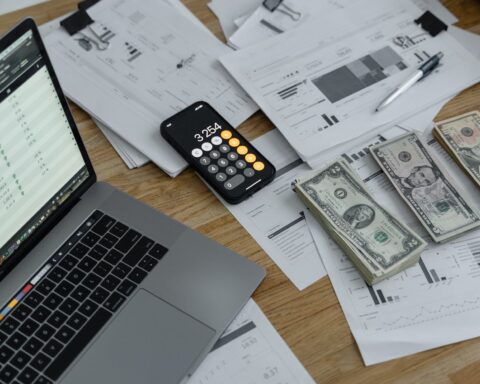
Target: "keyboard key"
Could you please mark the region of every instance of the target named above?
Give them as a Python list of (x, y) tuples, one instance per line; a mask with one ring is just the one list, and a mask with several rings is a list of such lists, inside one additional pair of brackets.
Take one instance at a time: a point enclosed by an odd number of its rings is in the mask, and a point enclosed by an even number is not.
[(34, 337), (32, 337), (27, 341), (23, 347), (23, 350), (33, 356), (36, 355), (39, 350), (43, 347), (44, 343), (38, 339)]
[(128, 296), (136, 289), (137, 285), (132, 282), (128, 280), (124, 280), (120, 285), (118, 288), (118, 291), (126, 296)]
[(60, 328), (61, 325), (67, 320), (67, 316), (63, 313), (57, 310), (57, 311), (52, 314), (47, 321), (48, 325), (49, 324), (55, 328)]
[(31, 292), (25, 300), (24, 302), (34, 309), (43, 301), (44, 297), (44, 296), (34, 291), (35, 292)]
[(99, 304), (101, 304), (106, 300), (110, 293), (101, 287), (99, 287), (91, 294), (90, 298), (95, 302)]
[(88, 254), (94, 259), (98, 261), (104, 257), (108, 251), (107, 249), (102, 246), (98, 244), (93, 248), (93, 250), (92, 248)]
[(140, 238), (141, 236), (140, 234), (132, 229), (129, 229), (117, 244), (115, 248), (120, 251), (124, 253), (127, 253)]
[(77, 268), (74, 268), (67, 277), (67, 280), (71, 282), (72, 284), (76, 286), (77, 285), (81, 282), (86, 275), (86, 274)]
[(50, 364), (51, 360), (48, 356), (43, 353), (39, 353), (32, 361), (30, 365), (39, 371), (42, 371)]
[(90, 293), (90, 290), (89, 290), (85, 287), (83, 285), (79, 285), (74, 291), (73, 293), (72, 291), (71, 297), (81, 303), (82, 302), (87, 298)]
[(98, 305), (88, 299), (87, 301), (80, 306), (79, 311), (79, 312), (87, 317), (90, 317), (95, 312), (98, 307)]
[(109, 264), (104, 261), (102, 261), (95, 267), (94, 272), (97, 274), (102, 277), (104, 277), (109, 274), (109, 273), (113, 267)]
[(61, 296), (64, 297), (68, 296), (73, 289), (74, 289), (74, 285), (67, 281), (62, 281), (55, 289), (54, 291)]
[(131, 270), (131, 267), (128, 266), (122, 262), (117, 267), (116, 266), (112, 272), (112, 274), (121, 279), (125, 278)]
[(107, 215), (105, 215), (93, 226), (92, 231), (101, 236), (102, 236), (115, 224), (115, 220)]
[(67, 271), (60, 267), (57, 267), (53, 269), (48, 276), (49, 278), (50, 279), (56, 283), (58, 283), (67, 275)]
[(137, 268), (134, 269), (128, 276), (129, 279), (138, 284), (140, 284), (147, 275), (147, 272), (144, 271), (137, 267)]
[(154, 258), (148, 255), (144, 257), (140, 263), (139, 266), (149, 272), (153, 270), (153, 269), (158, 263), (158, 261)]
[(67, 325), (68, 325), (74, 329), (77, 330), (79, 330), (87, 320), (88, 319), (84, 316), (78, 313), (74, 313), (71, 318), (67, 321)]
[(36, 291), (46, 296), (50, 294), (50, 292), (52, 292), (55, 287), (55, 283), (48, 279), (45, 279), (37, 286)]
[(35, 334), (39, 339), (44, 341), (45, 342), (46, 342), (52, 337), (55, 332), (55, 329), (50, 326), (51, 325), (45, 324), (41, 326), (41, 327)]
[(114, 249), (110, 250), (104, 260), (113, 265), (115, 265), (123, 258), (123, 254), (118, 251)]
[(114, 276), (112, 275), (108, 276), (107, 276), (103, 282), (102, 281), (101, 286), (105, 288), (106, 290), (111, 292), (117, 287), (120, 282), (120, 280)]
[(39, 325), (38, 323), (33, 320), (34, 319), (29, 318), (23, 323), (19, 329), (19, 331), (26, 335), (26, 336), (30, 336), (38, 329)]
[(78, 263), (78, 259), (70, 255), (66, 255), (62, 260), (59, 265), (63, 268), (68, 271), (71, 271), (75, 266)]
[(87, 253), (89, 249), (88, 247), (81, 243), (79, 243), (71, 250), (70, 254), (74, 256), (79, 259), (83, 258)]
[(34, 384), (53, 384), (53, 382), (46, 378), (47, 377), (41, 376), (39, 377), (38, 377), (36, 381), (35, 380)]
[(110, 233), (120, 238), (127, 232), (128, 228), (127, 226), (119, 222), (118, 222), (110, 229)]
[(17, 309), (13, 312), (12, 316), (16, 318), (16, 319), (20, 321), (24, 321), (32, 312), (33, 310), (29, 307), (24, 304), (20, 304)]
[(11, 335), (19, 326), (20, 324), (21, 323), (10, 316), (6, 320), (5, 319), (0, 327), (0, 328), (3, 332), (9, 335)]
[(92, 232), (88, 232), (82, 239), (81, 242), (91, 248), (92, 247), (95, 245), (100, 238), (101, 237)]
[(95, 289), (100, 283), (102, 280), (99, 276), (94, 273), (90, 273), (82, 282), (83, 286), (84, 285), (91, 290)]
[(68, 315), (70, 315), (76, 310), (79, 305), (79, 303), (74, 300), (70, 298), (68, 298), (60, 305), (59, 309), (63, 312)]
[(97, 263), (98, 262), (89, 256), (86, 256), (81, 260), (77, 266), (78, 268), (87, 273), (89, 273)]
[(0, 363), (2, 364), (6, 364), (10, 358), (14, 355), (14, 350), (5, 345), (4, 344), (1, 348), (0, 346)]
[(42, 305), (43, 306), (38, 307), (31, 316), (33, 319), (40, 323), (42, 323), (51, 315), (52, 311), (51, 311)]
[(31, 358), (29, 355), (22, 351), (19, 351), (12, 359), (10, 362), (14, 367), (20, 370), (24, 368), (30, 360)]
[(42, 350), (45, 354), (53, 358), (59, 353), (63, 346), (60, 342), (54, 339), (51, 339), (45, 346)]
[(100, 244), (108, 249), (110, 249), (114, 247), (117, 242), (118, 242), (119, 238), (109, 233), (108, 233), (100, 240), (99, 244)]
[(37, 377), (38, 375), (39, 374), (32, 369), (33, 368), (28, 367), (24, 369), (17, 378), (22, 384), (32, 384)]
[(115, 312), (123, 303), (126, 300), (125, 297), (116, 292), (113, 292), (104, 304), (105, 307), (113, 312)]
[(157, 244), (150, 250), (149, 254), (158, 260), (160, 260), (168, 251), (168, 249), (164, 247), (159, 244)]
[(6, 344), (15, 350), (16, 350), (20, 349), (25, 342), (26, 342), (27, 338), (18, 332), (16, 332), (7, 340)]
[(43, 304), (48, 308), (52, 310), (55, 310), (60, 304), (63, 300), (64, 299), (55, 293), (53, 292), (45, 299)]
[(124, 258), (123, 262), (132, 267), (134, 267), (147, 253), (154, 244), (153, 240), (150, 239), (144, 236), (138, 242)]
[(0, 371), (0, 381), (7, 384), (12, 382), (15, 377), (18, 373), (18, 370), (9, 365), (5, 367)]
[(8, 337), (5, 333), (1, 332), (0, 333), (0, 344), (2, 344), (6, 341)]
[(58, 356), (49, 366), (45, 372), (45, 375), (52, 380), (55, 381), (60, 377), (65, 370), (103, 327), (113, 315), (101, 307), (90, 320), (86, 324), (82, 329), (72, 340)]
[(62, 342), (63, 344), (67, 344), (74, 335), (75, 333), (76, 332), (69, 327), (64, 325), (60, 330), (56, 333), (55, 338)]

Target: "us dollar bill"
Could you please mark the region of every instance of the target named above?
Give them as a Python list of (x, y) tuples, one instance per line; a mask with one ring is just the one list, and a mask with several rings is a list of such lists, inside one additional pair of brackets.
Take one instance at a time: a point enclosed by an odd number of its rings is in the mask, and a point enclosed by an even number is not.
[(403, 199), (409, 206), (429, 233), (435, 242), (442, 242), (464, 233), (480, 225), (480, 217), (476, 207), (465, 197), (465, 193), (456, 185), (452, 181), (445, 171), (440, 168), (438, 161), (434, 159), (416, 133), (409, 133), (373, 147), (371, 153), (390, 180)]
[(433, 130), (433, 135), (437, 140), (465, 171), (480, 188), (480, 111), (473, 111), (468, 113), (437, 123)]
[(373, 284), (393, 275), (417, 262), (426, 243), (407, 226), (378, 204), (355, 173), (343, 159), (339, 159), (323, 169), (305, 175), (294, 182), (293, 187), (296, 192), (320, 223), (330, 235), (352, 260), (368, 283)]

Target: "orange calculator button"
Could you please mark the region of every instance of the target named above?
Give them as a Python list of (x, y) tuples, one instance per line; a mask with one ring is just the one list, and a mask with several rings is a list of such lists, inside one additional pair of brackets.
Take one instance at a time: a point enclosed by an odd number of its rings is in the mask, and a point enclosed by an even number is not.
[(253, 164), (253, 168), (257, 171), (263, 171), (265, 167), (265, 164), (262, 162), (256, 162)]
[(225, 130), (220, 133), (222, 134), (220, 134), (223, 139), (226, 140), (230, 139), (232, 136), (232, 132), (228, 130)]
[(254, 163), (256, 160), (256, 156), (254, 154), (250, 154), (250, 153), (245, 156), (245, 158), (246, 162), (250, 163)]
[(239, 146), (237, 149), (238, 154), (242, 155), (246, 155), (248, 152), (248, 148), (245, 146)]
[(231, 138), (229, 141), (229, 145), (232, 147), (237, 147), (241, 144), (240, 143), (239, 139), (235, 138)]

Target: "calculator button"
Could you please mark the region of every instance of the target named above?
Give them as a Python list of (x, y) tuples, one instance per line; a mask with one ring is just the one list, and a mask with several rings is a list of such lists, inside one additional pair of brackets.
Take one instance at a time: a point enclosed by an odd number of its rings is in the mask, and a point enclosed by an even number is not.
[(203, 152), (201, 149), (197, 148), (196, 148), (194, 149), (193, 149), (191, 153), (192, 153), (192, 156), (196, 158), (200, 158), (202, 156)]
[(247, 154), (248, 152), (248, 148), (245, 146), (239, 146), (237, 149), (238, 154), (242, 155), (242, 156)]
[(200, 159), (200, 164), (205, 166), (209, 165), (211, 161), (209, 157), (205, 157), (205, 156), (201, 158)]
[(250, 177), (254, 176), (255, 172), (253, 169), (249, 168), (248, 168), (244, 170), (244, 174), (246, 177)]
[(203, 150), (207, 152), (213, 149), (213, 145), (211, 143), (207, 142), (203, 143), (201, 147), (202, 149)]
[(217, 163), (220, 167), (224, 168), (225, 167), (229, 164), (228, 160), (224, 158), (220, 158)]
[(219, 151), (215, 150), (214, 149), (211, 153), (210, 151), (210, 157), (215, 160), (220, 158), (221, 155)]
[(211, 141), (213, 145), (220, 145), (222, 143), (222, 139), (219, 137), (218, 136), (214, 136)]
[(237, 147), (241, 144), (240, 143), (239, 139), (235, 138), (233, 138), (229, 140), (229, 145), (232, 147)]
[(220, 172), (216, 174), (216, 180), (220, 182), (223, 182), (227, 180), (227, 175), (224, 173)]
[(232, 136), (232, 132), (228, 130), (225, 130), (221, 132), (221, 137), (225, 140), (229, 140)]
[(230, 190), (232, 190), (241, 184), (245, 181), (245, 177), (239, 174), (232, 178), (224, 184), (225, 189)]
[(255, 162), (253, 165), (254, 170), (259, 171), (263, 171), (265, 168), (265, 164), (263, 162), (257, 161), (259, 162)]
[(237, 169), (234, 167), (230, 166), (228, 167), (227, 167), (225, 171), (227, 175), (232, 176), (236, 174), (237, 173)]
[(219, 148), (220, 152), (224, 153), (224, 154), (229, 152), (230, 151), (230, 147), (228, 145), (224, 144), (221, 144)]
[(256, 160), (256, 156), (253, 154), (250, 153), (245, 156), (245, 158), (246, 162), (250, 163), (254, 163)]
[(238, 156), (237, 153), (233, 152), (229, 152), (227, 156), (228, 160), (232, 161), (233, 162), (237, 160), (238, 160)]
[(238, 169), (242, 169), (246, 168), (246, 162), (242, 160), (238, 160), (235, 164), (235, 165)]
[(219, 170), (218, 166), (213, 164), (208, 166), (208, 172), (214, 174), (218, 172)]

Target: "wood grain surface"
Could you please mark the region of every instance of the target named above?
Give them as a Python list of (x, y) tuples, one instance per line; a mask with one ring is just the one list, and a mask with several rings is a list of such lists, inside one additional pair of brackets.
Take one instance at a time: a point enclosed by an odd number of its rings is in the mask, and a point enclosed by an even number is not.
[[(318, 383), (366, 384), (393, 383), (480, 384), (480, 339), (475, 339), (436, 349), (371, 367), (365, 367), (328, 277), (324, 278), (304, 291), (298, 291), (246, 231), (213, 195), (190, 169), (173, 180), (152, 164), (136, 170), (128, 169), (91, 120), (81, 109), (72, 104), (72, 110), (99, 179), (109, 183), (139, 199), (160, 211), (213, 239), (266, 268), (268, 276), (253, 296), (275, 327), (310, 373)], [(24, 17), (31, 16), (40, 24), (48, 21), (76, 8), (77, 0), (51, 0), (46, 3), (0, 16), (0, 33), (4, 33)], [(445, 0), (445, 4), (461, 21), (456, 25), (480, 34), (480, 0)], [(445, 119), (475, 109), (480, 109), (480, 83), (463, 92), (447, 104), (438, 115), (436, 120)], [(188, 7), (220, 40), (224, 38), (216, 18), (207, 7), (207, 0), (183, 0)], [(272, 125), (262, 112), (258, 112), (241, 126), (240, 130), (248, 139), (252, 139), (272, 129)]]

